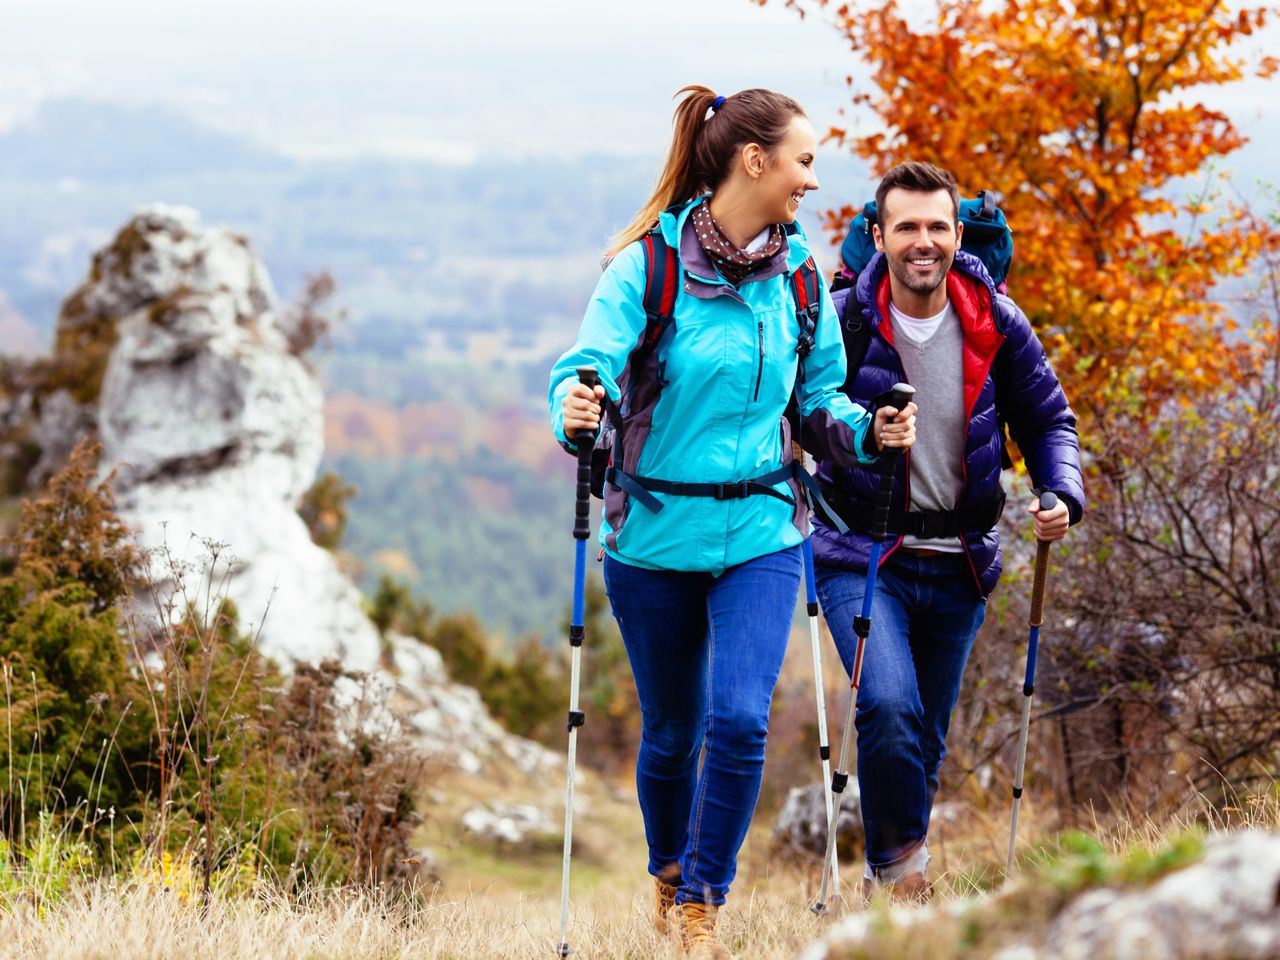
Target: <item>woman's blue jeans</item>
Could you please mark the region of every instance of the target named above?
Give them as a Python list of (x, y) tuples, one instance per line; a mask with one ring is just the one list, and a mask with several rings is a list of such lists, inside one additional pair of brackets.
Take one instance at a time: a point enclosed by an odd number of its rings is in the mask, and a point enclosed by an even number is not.
[[(967, 558), (962, 554), (921, 557), (894, 553), (879, 568), (856, 710), (857, 769), (868, 861), (873, 876), (913, 855), (925, 838), (945, 750), (945, 738), (973, 640), (985, 617), (985, 604), (978, 594)], [(851, 671), (856, 648), (853, 619), (861, 615), (866, 575), (822, 565), (816, 570), (817, 589), (823, 612), (847, 672)]]
[(679, 863), (681, 878), (675, 900), (722, 904), (736, 872), (736, 859), (754, 811), (762, 779), (769, 709), (787, 645), (802, 569), (801, 551), (798, 545), (730, 568), (717, 577), (704, 573), (647, 570), (605, 557), (605, 585), (634, 673), (642, 715), (642, 732), (637, 763), (637, 789), (649, 851), (649, 873), (669, 877), (666, 868)]

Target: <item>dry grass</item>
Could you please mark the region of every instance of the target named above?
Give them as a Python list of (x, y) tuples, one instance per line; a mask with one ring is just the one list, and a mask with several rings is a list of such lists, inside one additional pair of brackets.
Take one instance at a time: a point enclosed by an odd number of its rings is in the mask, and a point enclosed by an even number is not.
[[(0, 957), (28, 960), (144, 960), (179, 957), (185, 960), (367, 958), (408, 960), (555, 957), (558, 940), (558, 899), (555, 892), (518, 893), (508, 881), (484, 882), (484, 872), (505, 860), (497, 853), (486, 858), (456, 859), (458, 867), (471, 863), (477, 874), (418, 898), (392, 899), (350, 889), (288, 899), (263, 889), (248, 897), (215, 896), (206, 908), (142, 881), (88, 881), (76, 884), (60, 902), (38, 905), (22, 893), (0, 902)], [(817, 876), (813, 866), (778, 864), (769, 857), (763, 830), (750, 838), (742, 874), (723, 916), (723, 935), (739, 957), (766, 960), (792, 958), (827, 926), (808, 911)], [(575, 957), (675, 959), (678, 952), (655, 936), (649, 925), (649, 888), (641, 867), (623, 869), (603, 880), (579, 874), (576, 861), (570, 941)], [(951, 867), (939, 877), (938, 898), (945, 902), (973, 892), (999, 871), (989, 838), (982, 829), (950, 841)], [(1197, 810), (1188, 811), (1163, 822), (1123, 821), (1097, 835), (1103, 849), (1130, 856), (1164, 847), (1171, 837), (1196, 822)], [(1243, 799), (1232, 824), (1280, 831), (1280, 793)], [(544, 891), (558, 882), (558, 856), (539, 853), (534, 856)], [(1051, 836), (1027, 846), (1049, 861), (1058, 847)], [(614, 812), (591, 794), (607, 823)], [(912, 937), (931, 943), (929, 932), (916, 930)], [(627, 857), (634, 840), (622, 839)], [(954, 930), (937, 930), (939, 936), (954, 937)], [(1028, 912), (1023, 922), (1039, 922)]]
[[(474, 895), (456, 899), (440, 893), (415, 906), (351, 892), (335, 892), (300, 903), (267, 896), (237, 900), (215, 897), (206, 910), (164, 892), (102, 882), (79, 886), (61, 903), (41, 913), (33, 904), (19, 901), (0, 913), (0, 956), (33, 960), (147, 960), (177, 957), (187, 960), (368, 958), (407, 960), (554, 957), (558, 941), (558, 904), (553, 899)], [(648, 897), (602, 894), (576, 906), (571, 918), (570, 941), (575, 957), (675, 958), (678, 952), (657, 938), (648, 923)], [(806, 902), (793, 887), (788, 895), (756, 892), (725, 911), (724, 933), (742, 957), (791, 957), (820, 931), (821, 923), (808, 912)]]

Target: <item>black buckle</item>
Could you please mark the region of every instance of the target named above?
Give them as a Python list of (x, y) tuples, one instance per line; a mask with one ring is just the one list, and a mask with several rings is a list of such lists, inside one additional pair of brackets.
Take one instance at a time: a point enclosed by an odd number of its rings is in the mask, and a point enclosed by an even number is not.
[(918, 514), (917, 529), (916, 536), (922, 539), (936, 539), (952, 537), (956, 535), (950, 512), (932, 512)]
[(749, 481), (739, 481), (713, 484), (713, 498), (718, 501), (746, 498), (750, 495), (749, 488)]
[(979, 197), (981, 201), (979, 210), (977, 215), (979, 219), (991, 222), (995, 222), (996, 203), (994, 197), (987, 191), (979, 191)]
[(799, 337), (797, 343), (796, 352), (801, 360), (805, 360), (812, 351), (816, 343), (815, 337), (811, 334), (806, 332)]

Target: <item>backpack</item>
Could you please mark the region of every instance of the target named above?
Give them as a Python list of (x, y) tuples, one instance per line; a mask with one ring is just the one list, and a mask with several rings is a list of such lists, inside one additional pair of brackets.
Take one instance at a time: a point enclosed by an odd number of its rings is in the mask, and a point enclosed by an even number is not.
[[(990, 193), (981, 190), (975, 199), (961, 198), (959, 205), (959, 218), (964, 227), (960, 248), (980, 259), (997, 289), (1005, 283), (1013, 258), (1013, 238), (1006, 217)], [(831, 286), (832, 293), (855, 286), (857, 277), (866, 267), (876, 252), (871, 228), (878, 216), (875, 200), (867, 202), (851, 222), (848, 233), (841, 246), (841, 259), (845, 267), (836, 277)], [(855, 299), (851, 290), (840, 313), (842, 336), (845, 348), (847, 371), (842, 391), (849, 394), (857, 372), (864, 360), (870, 343), (871, 330), (853, 303)], [(1001, 462), (1004, 470), (1012, 467), (1005, 440), (1004, 417), (997, 415), (1001, 441)]]

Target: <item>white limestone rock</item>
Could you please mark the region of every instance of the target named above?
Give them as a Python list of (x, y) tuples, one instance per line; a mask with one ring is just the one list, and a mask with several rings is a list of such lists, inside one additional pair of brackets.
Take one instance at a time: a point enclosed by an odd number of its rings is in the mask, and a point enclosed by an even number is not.
[[(825, 857), (828, 836), (827, 825), (828, 821), (823, 783), (813, 784), (792, 788), (788, 793), (781, 811), (775, 820), (772, 834), (775, 847), (796, 852), (803, 852), (819, 858)], [(851, 776), (843, 791), (840, 816), (837, 827), (837, 850), (843, 863), (848, 863), (855, 854), (858, 859), (856, 874), (860, 877), (862, 872), (861, 857), (863, 842), (863, 826), (860, 813), (860, 797), (856, 778)]]
[(466, 811), (461, 818), (463, 828), (481, 840), (516, 846), (520, 846), (537, 839), (552, 836), (557, 831), (557, 825), (547, 813), (534, 804), (496, 804), (489, 806), (477, 806)]
[(409, 637), (391, 634), (387, 637), (398, 687), (399, 703), (407, 725), (430, 753), (444, 757), (464, 772), (477, 773), (493, 762), (512, 766), (529, 777), (563, 777), (565, 759), (530, 740), (509, 734), (493, 719), (474, 688), (450, 682), (438, 651)]
[(563, 759), (525, 739), (511, 736), (494, 721), (474, 689), (450, 682), (438, 652), (408, 637), (381, 637), (364, 612), (361, 595), (330, 553), (313, 543), (296, 506), (317, 475), (323, 453), (323, 395), (315, 375), (290, 346), (289, 314), (281, 312), (267, 272), (244, 238), (223, 229), (205, 227), (191, 208), (156, 205), (141, 210), (94, 259), (90, 275), (63, 305), (55, 358), (85, 376), (42, 398), (31, 435), (45, 452), (38, 478), (59, 468), (79, 438), (95, 434), (103, 445), (102, 471), (114, 471), (118, 511), (151, 554), (151, 577), (163, 591), (184, 587), (171, 613), (181, 617), (186, 602), (226, 596), (234, 602), (243, 628), (257, 634), (262, 651), (288, 669), (295, 663), (336, 659), (344, 669), (367, 675), (363, 683), (338, 691), (350, 701), (353, 721), (392, 737), (404, 730), (428, 754), (476, 773), (495, 762), (536, 777), (563, 770)]
[(114, 471), (120, 516), (155, 554), (151, 576), (162, 585), (173, 581), (172, 559), (191, 564), (189, 590), (199, 579), (210, 542), (222, 561), (234, 560), (225, 587), (245, 626), (258, 633), (263, 651), (283, 663), (337, 658), (347, 669), (369, 670), (377, 666), (380, 641), (361, 608), (359, 593), (338, 567), (333, 556), (313, 543), (295, 507), (315, 478), (323, 453), (322, 390), (310, 369), (290, 351), (270, 279), (244, 238), (222, 229), (203, 227), (191, 208), (156, 205), (140, 211), (95, 259), (90, 277), (69, 299), (59, 320), (60, 345), (75, 337), (111, 345), (95, 404), (88, 409), (62, 394), (47, 400), (38, 435), (49, 455), (62, 455), (82, 433), (94, 429), (103, 447), (102, 470)]
[[(1071, 899), (1046, 927), (1022, 931), (991, 955), (996, 960), (1272, 960), (1280, 956), (1280, 836), (1254, 830), (1210, 837), (1201, 861), (1168, 874), (1148, 887), (1091, 889)], [(863, 911), (842, 920), (800, 954), (800, 960), (831, 960), (860, 955), (874, 945), (873, 933), (891, 928), (905, 936), (937, 939), (949, 925), (957, 937), (961, 928), (979, 917), (997, 915), (1008, 896), (997, 894), (990, 898), (954, 901), (927, 907), (894, 906), (886, 913)]]
[[(1036, 955), (1064, 960), (1213, 960), (1230, 957), (1234, 960), (1272, 960), (1280, 956), (1280, 837), (1257, 830), (1209, 839), (1202, 861), (1166, 876), (1148, 889), (1097, 889), (1076, 898), (1053, 921)], [(1014, 960), (1018, 953), (1011, 950), (998, 955), (999, 960)]]

